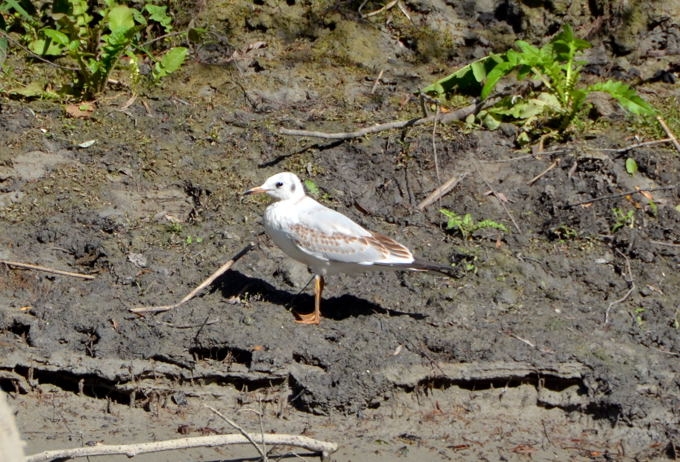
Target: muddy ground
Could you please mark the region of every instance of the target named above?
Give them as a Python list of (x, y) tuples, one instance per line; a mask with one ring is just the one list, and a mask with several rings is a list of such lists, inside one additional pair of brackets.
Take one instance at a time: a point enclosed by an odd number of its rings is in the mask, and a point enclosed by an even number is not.
[[(623, 149), (667, 136), (654, 122), (635, 121), (618, 110), (579, 125), (569, 141), (548, 143), (542, 151), (517, 148), (512, 127), (490, 132), (454, 123), (420, 126), (339, 141), (282, 135), (280, 128), (341, 132), (421, 115), (412, 93), (476, 57), (504, 49), (519, 37), (539, 43), (562, 22), (570, 21), (597, 46), (588, 53), (590, 78), (624, 78), (661, 108), (671, 127), (680, 132), (677, 85), (671, 80), (680, 51), (675, 2), (667, 2), (634, 24), (595, 2), (575, 2), (565, 14), (520, 4), (505, 10), (498, 5), (404, 2), (412, 24), (397, 7), (363, 19), (357, 5), (266, 1), (214, 3), (184, 13), (209, 27), (209, 39), (192, 49), (191, 63), (157, 87), (132, 90), (124, 85), (107, 89), (89, 118), (68, 118), (60, 102), (2, 97), (0, 125), (0, 258), (95, 276), (92, 280), (0, 265), (0, 385), (8, 394), (29, 453), (96, 443), (130, 443), (235, 431), (204, 405), (212, 406), (250, 431), (301, 434), (339, 444), (333, 460), (676, 460), (680, 443), (680, 227), (679, 154), (669, 142)], [(296, 325), (292, 310), (309, 311), (312, 305), (307, 272), (262, 237), (261, 215), (268, 201), (241, 197), (240, 192), (285, 169), (316, 184), (318, 199), (370, 228), (395, 237), (427, 260), (448, 264), (467, 254), (457, 279), (426, 273), (374, 273), (328, 277), (320, 326)], [(175, 303), (252, 240), (259, 245), (198, 297), (169, 312), (139, 317), (129, 308)], [(245, 446), (141, 456), (134, 460), (236, 460), (258, 457), (255, 449)], [(468, 237), (445, 229), (441, 208), (504, 224), (508, 232), (484, 228)], [(54, 70), (17, 56), (3, 88), (52, 78)], [(452, 191), (422, 211), (416, 206), (442, 183), (454, 176), (464, 177)], [(624, 164), (634, 158), (640, 171), (630, 176)], [(275, 448), (273, 454), (291, 454), (291, 448)], [(382, 5), (369, 2), (364, 13)]]

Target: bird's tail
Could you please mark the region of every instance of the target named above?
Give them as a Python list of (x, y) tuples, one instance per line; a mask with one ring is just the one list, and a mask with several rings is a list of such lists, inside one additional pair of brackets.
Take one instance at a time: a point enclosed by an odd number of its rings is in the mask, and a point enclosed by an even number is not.
[(413, 263), (409, 264), (409, 269), (420, 271), (428, 271), (437, 272), (445, 275), (451, 277), (459, 278), (461, 275), (460, 269), (456, 266), (448, 266), (430, 262), (416, 258)]

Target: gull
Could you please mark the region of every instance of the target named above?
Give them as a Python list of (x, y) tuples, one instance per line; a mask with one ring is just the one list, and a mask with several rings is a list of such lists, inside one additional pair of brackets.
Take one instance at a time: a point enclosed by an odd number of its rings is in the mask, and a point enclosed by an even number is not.
[(393, 270), (436, 271), (451, 276), (453, 272), (453, 267), (430, 263), (415, 257), (407, 247), (387, 236), (366, 229), (346, 216), (321, 204), (306, 194), (302, 182), (294, 173), (284, 172), (271, 176), (260, 186), (247, 190), (244, 195), (265, 193), (277, 200), (266, 208), (263, 221), (266, 234), (288, 256), (308, 266), (314, 276), (315, 307), (312, 314), (296, 314), (297, 322), (304, 324), (319, 324), (321, 298), (325, 283), (324, 278), (328, 275), (339, 273), (353, 273), (389, 269)]

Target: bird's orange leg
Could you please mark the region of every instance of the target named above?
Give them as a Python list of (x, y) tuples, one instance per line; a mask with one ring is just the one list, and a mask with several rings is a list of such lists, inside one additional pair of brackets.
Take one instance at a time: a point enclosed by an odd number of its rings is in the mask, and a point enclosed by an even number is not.
[(320, 307), (323, 289), (324, 287), (324, 281), (323, 277), (319, 275), (315, 275), (315, 284), (314, 288), (315, 296), (315, 307), (313, 313), (305, 314), (296, 313), (296, 322), (303, 324), (319, 324), (321, 316), (320, 315)]

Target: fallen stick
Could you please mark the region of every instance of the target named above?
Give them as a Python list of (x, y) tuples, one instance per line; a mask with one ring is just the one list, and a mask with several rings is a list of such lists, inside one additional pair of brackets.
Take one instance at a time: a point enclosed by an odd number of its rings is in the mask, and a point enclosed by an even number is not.
[(362, 137), (369, 134), (386, 130), (402, 128), (410, 126), (415, 126), (431, 122), (437, 120), (442, 123), (465, 119), (469, 115), (477, 111), (480, 106), (479, 104), (472, 104), (465, 107), (449, 113), (411, 119), (403, 121), (396, 121), (367, 127), (351, 132), (341, 132), (331, 133), (325, 132), (304, 130), (281, 128), (280, 133), (285, 135), (313, 137), (331, 139), (346, 139)]
[(79, 278), (86, 279), (90, 280), (95, 279), (95, 276), (79, 273), (69, 272), (50, 268), (42, 266), (12, 261), (4, 260), (0, 260), (0, 263), (20, 268), (29, 269), (45, 272)]
[(624, 296), (617, 300), (610, 302), (605, 312), (604, 323), (605, 327), (609, 322), (609, 315), (612, 307), (616, 305), (625, 301), (629, 297), (636, 287), (634, 281), (629, 257), (620, 251), (621, 250), (615, 249), (625, 260), (628, 277), (623, 273), (623, 277), (626, 282), (629, 286), (628, 290)]
[(564, 208), (569, 208), (581, 205), (589, 204), (600, 201), (621, 198), (630, 195), (637, 194), (641, 194), (645, 192), (653, 192), (678, 188), (680, 185), (671, 185), (669, 186), (665, 186), (653, 188), (648, 188), (632, 190), (625, 192), (617, 194), (597, 197), (590, 199), (573, 203), (569, 203), (562, 206)]
[[(213, 447), (237, 444), (250, 444), (247, 438), (240, 434), (230, 434), (226, 435), (216, 435), (196, 437), (132, 444), (110, 445), (99, 445), (77, 448), (46, 451), (25, 457), (27, 462), (43, 462), (81, 457), (122, 454), (128, 457), (133, 457), (139, 454), (200, 447)], [(336, 443), (315, 440), (304, 436), (281, 434), (265, 434), (253, 436), (255, 442), (263, 444), (301, 447), (308, 450), (321, 453), (324, 458), (336, 451), (338, 447)]]
[(613, 149), (609, 148), (586, 148), (591, 149), (599, 151), (606, 152), (623, 153), (636, 148), (649, 146), (671, 142), (674, 140), (671, 138), (664, 138), (664, 139), (648, 141), (632, 144), (622, 148)]
[(532, 185), (541, 178), (553, 169), (559, 165), (560, 160), (559, 158), (554, 161), (542, 172), (527, 182), (526, 184), (530, 186)]
[(661, 126), (664, 130), (668, 136), (678, 152), (680, 152), (680, 143), (673, 133), (670, 129), (665, 122), (665, 121), (661, 116), (657, 116), (657, 119)]
[(129, 311), (138, 314), (163, 312), (171, 310), (185, 303), (197, 295), (203, 289), (213, 283), (215, 279), (216, 279), (229, 269), (230, 269), (232, 265), (250, 251), (255, 248), (255, 243), (251, 242), (228, 261), (181, 300), (175, 304), (169, 305), (131, 308)]
[(261, 456), (263, 462), (268, 462), (267, 452), (264, 443), (262, 446), (258, 445), (251, 435), (245, 431), (242, 427), (222, 414), (214, 408), (210, 406), (206, 405), (205, 406), (225, 421), (234, 428), (252, 444)]
[(403, 14), (412, 22), (410, 17), (407, 13), (399, 0), (393, 0), (393, 1), (379, 9), (380, 10), (373, 11), (365, 14), (361, 13), (361, 9), (362, 9), (366, 2), (363, 2), (358, 11), (363, 19), (382, 13), (390, 9), (396, 5), (398, 5)]
[(445, 195), (458, 185), (463, 179), (469, 175), (469, 171), (459, 176), (452, 177), (447, 181), (441, 185), (431, 193), (423, 200), (417, 205), (417, 209), (421, 210), (421, 211)]

